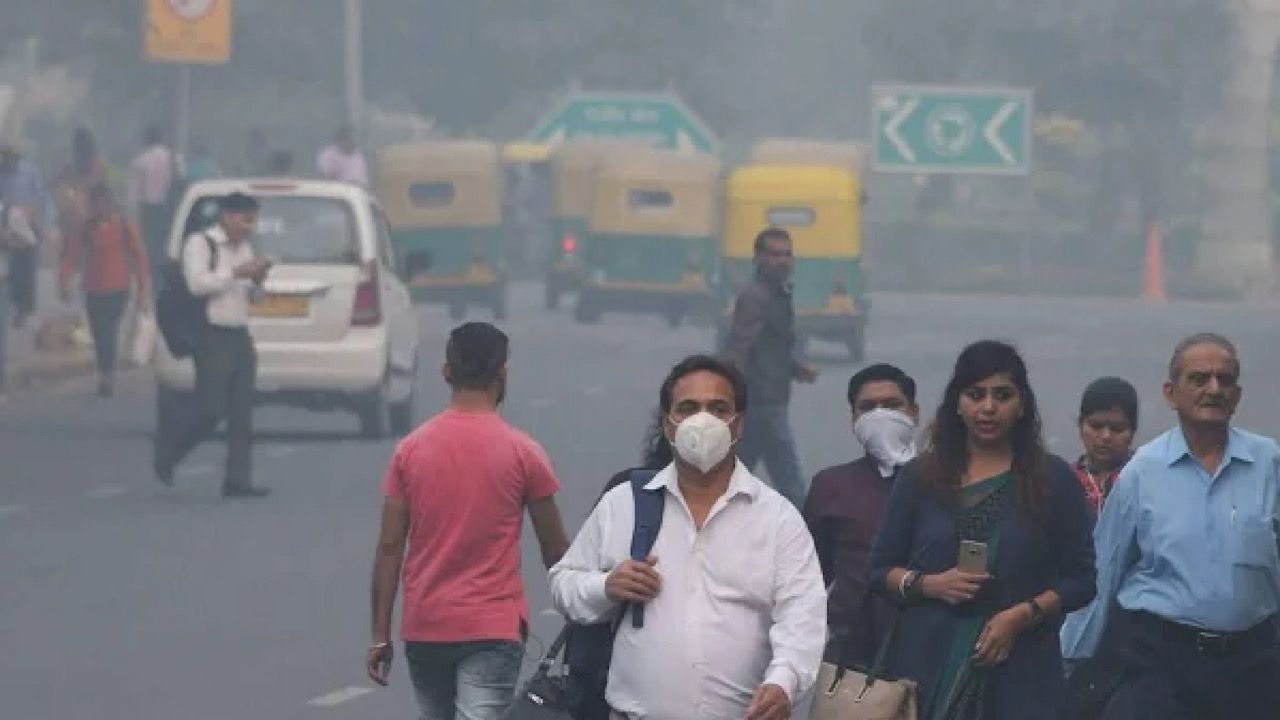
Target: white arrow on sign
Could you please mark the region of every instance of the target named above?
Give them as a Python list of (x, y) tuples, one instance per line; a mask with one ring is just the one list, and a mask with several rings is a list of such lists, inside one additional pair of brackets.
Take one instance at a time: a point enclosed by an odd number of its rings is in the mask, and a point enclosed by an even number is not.
[(886, 137), (907, 163), (916, 163), (916, 156), (909, 145), (899, 133), (898, 130), (901, 125), (916, 109), (920, 103), (919, 98), (912, 98), (900, 106), (886, 125), (884, 130)]
[(1017, 165), (1017, 161), (1011, 149), (999, 136), (999, 132), (1020, 105), (1014, 102), (1006, 102), (985, 127), (984, 137), (1005, 163), (1009, 165)]

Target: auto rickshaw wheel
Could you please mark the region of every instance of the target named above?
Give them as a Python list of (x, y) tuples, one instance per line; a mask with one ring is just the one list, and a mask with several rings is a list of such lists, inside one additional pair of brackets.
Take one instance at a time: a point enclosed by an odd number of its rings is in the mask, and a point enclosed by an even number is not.
[(859, 321), (854, 327), (846, 341), (851, 360), (856, 363), (862, 363), (865, 358), (865, 322)]
[(545, 293), (544, 297), (545, 309), (548, 311), (556, 311), (559, 305), (560, 295), (560, 291), (554, 282), (548, 279), (545, 285)]
[(601, 311), (599, 305), (589, 293), (584, 291), (579, 293), (575, 309), (575, 319), (580, 323), (590, 324), (598, 322), (601, 318)]
[(451, 320), (458, 321), (464, 318), (467, 310), (466, 303), (462, 301), (450, 301), (448, 305), (448, 313)]
[(506, 289), (505, 284), (496, 289), (492, 307), (495, 319), (499, 321), (506, 321), (508, 312)]
[(669, 308), (665, 311), (664, 316), (669, 326), (673, 329), (679, 328), (683, 322), (685, 314), (684, 307), (674, 306)]

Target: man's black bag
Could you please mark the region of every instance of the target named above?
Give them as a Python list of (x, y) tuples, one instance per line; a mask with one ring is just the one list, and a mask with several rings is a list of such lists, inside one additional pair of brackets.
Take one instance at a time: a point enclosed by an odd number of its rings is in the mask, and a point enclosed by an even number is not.
[[(605, 694), (615, 635), (624, 617), (630, 615), (633, 627), (643, 627), (644, 619), (643, 605), (629, 605), (623, 607), (616, 618), (608, 622), (591, 625), (567, 623), (540, 663), (534, 675), (518, 694), (504, 717), (508, 720), (608, 720), (609, 712)], [(630, 552), (632, 559), (643, 560), (650, 554), (661, 526), (664, 504), (663, 489), (649, 490), (644, 487), (657, 474), (654, 470), (638, 469), (627, 473), (635, 508), (635, 523), (632, 533)], [(566, 673), (552, 674), (563, 650)]]
[[(208, 324), (207, 307), (207, 298), (194, 295), (190, 290), (184, 273), (181, 252), (179, 258), (168, 262), (164, 265), (164, 282), (156, 301), (156, 322), (171, 355), (176, 358), (185, 358), (193, 355)], [(218, 255), (216, 243), (207, 233), (200, 233), (210, 251), (209, 267), (211, 271), (216, 267)]]

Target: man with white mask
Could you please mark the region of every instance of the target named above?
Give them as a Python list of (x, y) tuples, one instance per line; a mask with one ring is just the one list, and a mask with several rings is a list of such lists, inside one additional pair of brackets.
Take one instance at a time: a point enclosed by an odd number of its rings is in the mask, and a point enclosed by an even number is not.
[[(864, 653), (876, 647), (875, 638), (867, 638), (860, 631), (881, 625), (879, 612), (868, 624), (863, 617), (870, 548), (879, 528), (897, 470), (915, 457), (919, 410), (916, 400), (916, 382), (894, 365), (878, 364), (865, 367), (851, 378), (846, 396), (852, 412), (853, 433), (867, 453), (853, 462), (824, 469), (813, 478), (803, 513), (814, 539), (824, 578), (830, 590), (827, 614), (834, 639), (826, 657), (833, 662), (850, 631), (861, 635), (851, 640)], [(871, 658), (854, 656), (865, 663)]]
[(614, 618), (625, 603), (644, 607), (643, 627), (624, 621), (616, 633), (606, 695), (614, 719), (651, 720), (723, 719), (728, 720), (787, 720), (794, 702), (814, 684), (825, 639), (825, 592), (813, 542), (798, 511), (785, 498), (751, 474), (735, 455), (747, 402), (745, 381), (734, 365), (709, 356), (691, 356), (675, 366), (661, 387), (660, 400), (667, 435), (675, 450), (675, 460), (644, 487), (665, 493), (662, 523), (649, 557), (637, 562), (629, 556), (635, 513), (632, 489), (624, 485), (609, 491), (596, 507), (562, 560), (551, 570), (551, 590), (556, 608), (577, 623), (594, 624)]

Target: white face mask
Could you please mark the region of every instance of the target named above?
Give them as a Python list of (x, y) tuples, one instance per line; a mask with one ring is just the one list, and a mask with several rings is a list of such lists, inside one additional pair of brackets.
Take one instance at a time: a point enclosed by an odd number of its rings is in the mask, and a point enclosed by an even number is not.
[(916, 425), (911, 417), (900, 411), (884, 408), (878, 408), (861, 416), (855, 423), (853, 429), (854, 435), (876, 462), (881, 475), (887, 478), (893, 476), (897, 468), (912, 460), (917, 455), (916, 440)]
[(705, 474), (717, 466), (729, 455), (734, 443), (729, 425), (724, 421), (704, 411), (688, 417), (677, 425), (672, 444), (679, 457)]

